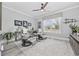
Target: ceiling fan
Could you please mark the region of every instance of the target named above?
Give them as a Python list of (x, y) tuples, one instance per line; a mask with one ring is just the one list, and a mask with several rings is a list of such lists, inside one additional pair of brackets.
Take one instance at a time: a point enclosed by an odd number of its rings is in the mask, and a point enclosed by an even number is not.
[(44, 11), (44, 8), (47, 6), (48, 2), (45, 2), (45, 4), (43, 3), (41, 3), (41, 7), (42, 8), (38, 9), (32, 11)]

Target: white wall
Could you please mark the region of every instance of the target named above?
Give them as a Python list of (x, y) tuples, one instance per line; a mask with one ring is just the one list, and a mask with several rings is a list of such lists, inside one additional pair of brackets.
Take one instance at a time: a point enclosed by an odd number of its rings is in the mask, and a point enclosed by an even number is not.
[(1, 9), (1, 5), (0, 8), (0, 31), (1, 29), (1, 16), (2, 18), (1, 13), (2, 15), (1, 11), (2, 13)]
[(33, 18), (30, 18), (25, 15), (19, 13), (12, 10), (8, 9), (4, 7), (2, 9), (2, 32), (5, 32), (12, 31), (16, 30), (16, 26), (14, 26), (14, 20), (27, 20), (27, 21), (32, 23), (33, 27), (35, 27), (35, 23)]

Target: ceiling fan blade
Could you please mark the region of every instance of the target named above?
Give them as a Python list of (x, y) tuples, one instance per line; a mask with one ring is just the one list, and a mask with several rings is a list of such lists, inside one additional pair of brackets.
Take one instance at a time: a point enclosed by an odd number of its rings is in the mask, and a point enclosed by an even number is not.
[(43, 7), (43, 9), (47, 6), (48, 2), (46, 2)]
[(42, 9), (35, 9), (37, 10), (32, 10), (34, 11), (38, 11)]
[(47, 6), (48, 2), (44, 3), (46, 4), (41, 3), (41, 9), (38, 9), (32, 11), (37, 11), (42, 10)]

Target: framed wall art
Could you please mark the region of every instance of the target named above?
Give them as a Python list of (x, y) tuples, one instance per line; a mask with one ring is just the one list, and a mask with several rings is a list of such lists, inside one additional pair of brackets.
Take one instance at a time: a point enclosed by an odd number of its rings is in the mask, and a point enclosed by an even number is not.
[(27, 21), (23, 21), (23, 27), (27, 27), (26, 28), (28, 27), (28, 22)]
[(22, 26), (22, 21), (18, 20), (14, 20), (14, 25), (17, 26)]

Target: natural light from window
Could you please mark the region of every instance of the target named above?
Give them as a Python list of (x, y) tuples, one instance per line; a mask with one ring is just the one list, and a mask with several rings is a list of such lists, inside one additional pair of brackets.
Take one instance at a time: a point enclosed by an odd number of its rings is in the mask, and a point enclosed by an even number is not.
[(43, 31), (46, 32), (60, 32), (60, 28), (61, 26), (60, 21), (61, 23), (61, 17), (56, 17), (58, 18), (48, 19), (44, 20), (43, 23)]

